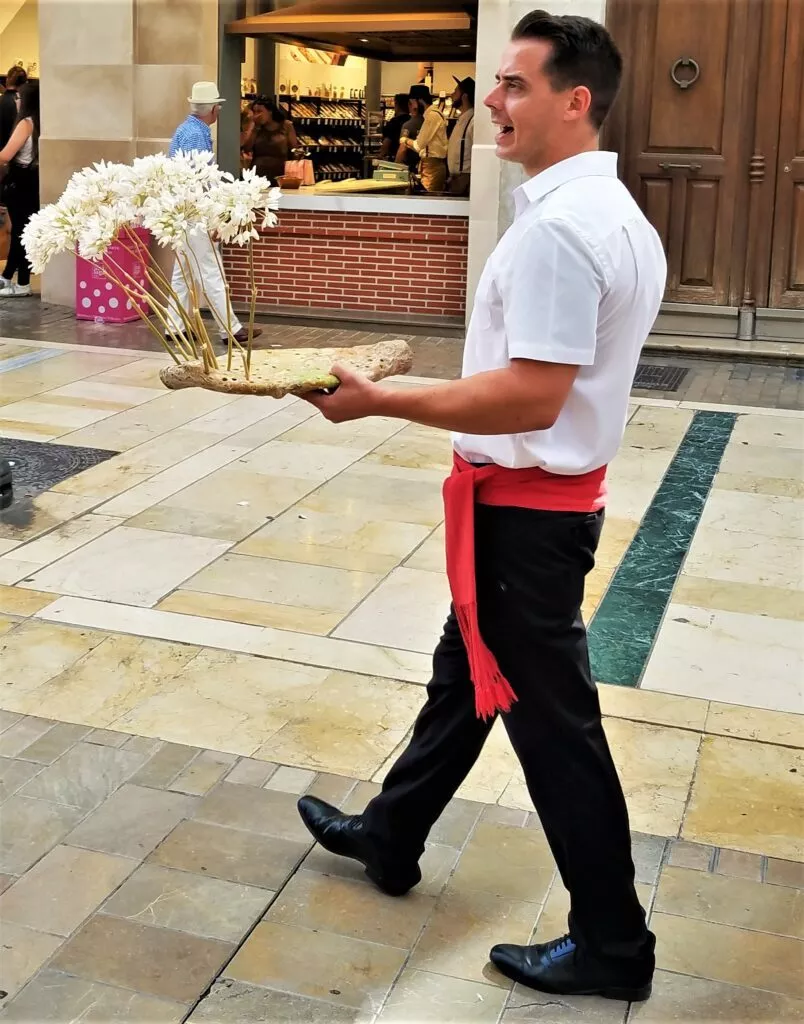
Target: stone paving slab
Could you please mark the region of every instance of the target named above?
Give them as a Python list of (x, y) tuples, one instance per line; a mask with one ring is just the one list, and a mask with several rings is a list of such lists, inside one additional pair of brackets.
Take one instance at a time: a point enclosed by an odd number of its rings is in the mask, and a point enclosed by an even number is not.
[[(423, 884), (407, 898), (392, 901), (375, 890), (357, 865), (315, 848), (296, 816), (295, 802), (301, 791), (317, 792), (350, 811), (359, 811), (379, 788), (373, 783), (123, 734), (73, 734), (65, 724), (8, 715), (3, 723), (24, 747), (55, 755), (49, 764), (8, 759), (56, 779), (67, 778), (71, 764), (84, 766), (78, 787), (44, 786), (48, 797), (7, 794), (0, 808), (7, 863), (1, 902), (3, 1019), (14, 1021), (217, 1022), (341, 1022), (351, 1024), (572, 1021), (623, 1024), (628, 1006), (597, 1000), (552, 1000), (509, 984), (486, 960), (492, 942), (548, 938), (564, 930), (568, 905), (537, 818), (525, 810), (456, 798), (435, 827), (422, 862)], [(657, 992), (651, 1004), (631, 1010), (631, 1021), (712, 1020), (713, 1006), (727, 1006), (732, 1019), (796, 1020), (804, 1015), (804, 995), (796, 966), (804, 952), (804, 865), (731, 849), (637, 833), (632, 836), (639, 893), (660, 936)], [(204, 795), (186, 793), (189, 768), (196, 763), (210, 788)], [(130, 781), (134, 766), (140, 776), (151, 764), (153, 786)], [(109, 772), (110, 755), (127, 754), (124, 772)], [(76, 763), (74, 753), (91, 744), (102, 754)], [(68, 735), (75, 744), (57, 755)], [(59, 803), (67, 793), (80, 804)]]

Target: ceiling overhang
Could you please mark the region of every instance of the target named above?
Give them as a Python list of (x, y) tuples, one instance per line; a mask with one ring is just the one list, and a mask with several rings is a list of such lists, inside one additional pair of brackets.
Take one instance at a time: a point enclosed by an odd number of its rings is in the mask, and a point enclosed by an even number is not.
[(476, 4), (467, 0), (308, 0), (290, 7), (249, 17), (228, 24), (225, 29), (229, 34), (272, 39), (278, 42), (343, 53), (384, 61), (457, 60), (473, 60), (476, 46)]

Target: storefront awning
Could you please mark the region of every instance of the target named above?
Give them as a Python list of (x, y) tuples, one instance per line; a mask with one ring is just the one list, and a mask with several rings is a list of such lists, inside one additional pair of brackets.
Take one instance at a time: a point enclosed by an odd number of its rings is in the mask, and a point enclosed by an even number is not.
[(344, 53), (382, 61), (473, 60), (476, 43), (476, 21), (477, 3), (466, 0), (306, 0), (291, 7), (245, 18), (228, 24), (225, 31), (230, 34), (272, 39), (278, 42)]

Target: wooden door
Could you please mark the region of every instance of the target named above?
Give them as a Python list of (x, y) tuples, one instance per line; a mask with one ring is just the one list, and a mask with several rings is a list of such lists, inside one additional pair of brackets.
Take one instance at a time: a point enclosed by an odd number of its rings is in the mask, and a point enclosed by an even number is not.
[(665, 298), (669, 301), (729, 305), (742, 289), (740, 252), (735, 231), (736, 218), (747, 188), (746, 172), (753, 98), (747, 69), (756, 63), (759, 38), (760, 3), (752, 0), (612, 0), (609, 21), (611, 30), (624, 52), (627, 70), (621, 99), (612, 122), (608, 140), (621, 152), (621, 175), (662, 238), (668, 258), (668, 284)]
[(774, 307), (804, 309), (804, 1), (789, 0), (781, 104), (781, 121), (779, 137), (778, 164), (770, 281), (770, 305)]

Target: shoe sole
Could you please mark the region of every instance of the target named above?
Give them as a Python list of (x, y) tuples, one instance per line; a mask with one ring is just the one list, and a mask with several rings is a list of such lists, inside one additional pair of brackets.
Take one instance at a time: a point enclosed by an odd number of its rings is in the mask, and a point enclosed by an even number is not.
[(546, 986), (542, 988), (527, 980), (521, 975), (514, 977), (502, 971), (498, 966), (497, 970), (524, 986), (548, 995), (565, 996), (601, 997), (610, 1000), (631, 1003), (643, 1002), (648, 1000), (652, 993), (652, 983), (639, 987), (619, 987), (591, 988), (587, 990), (568, 992), (559, 992)]

